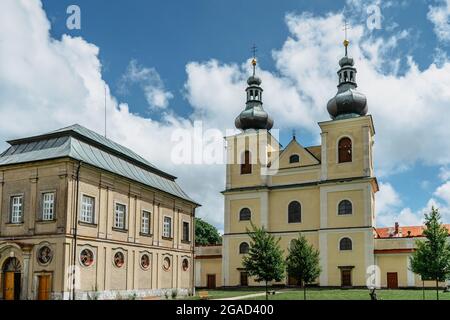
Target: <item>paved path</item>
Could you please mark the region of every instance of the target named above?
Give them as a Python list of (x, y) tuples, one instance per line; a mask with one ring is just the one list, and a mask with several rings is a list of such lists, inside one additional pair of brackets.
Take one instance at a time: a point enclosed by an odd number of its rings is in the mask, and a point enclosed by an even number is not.
[[(257, 293), (245, 295), (232, 297), (217, 299), (211, 299), (214, 300), (239, 300), (251, 298), (262, 296), (265, 296), (266, 293), (264, 292), (260, 292), (262, 293)], [(276, 293), (278, 293), (277, 291)]]

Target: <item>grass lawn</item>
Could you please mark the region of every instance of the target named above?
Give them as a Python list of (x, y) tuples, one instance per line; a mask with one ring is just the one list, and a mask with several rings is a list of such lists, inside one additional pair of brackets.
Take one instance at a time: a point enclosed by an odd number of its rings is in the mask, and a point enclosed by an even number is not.
[(256, 293), (265, 292), (264, 289), (260, 288), (240, 288), (238, 289), (232, 289), (214, 290), (200, 289), (196, 289), (196, 295), (193, 297), (186, 298), (189, 299), (197, 300), (201, 298), (199, 298), (199, 292), (202, 291), (207, 291), (208, 293), (208, 298), (209, 300), (214, 299), (219, 299), (233, 297), (242, 296)]
[[(324, 289), (312, 288), (307, 290), (307, 300), (370, 300), (369, 291), (368, 289)], [(379, 300), (423, 300), (423, 290), (386, 290), (377, 290), (377, 296)], [(282, 292), (269, 297), (270, 300), (303, 300), (303, 291), (299, 289), (295, 289), (291, 290), (287, 289), (288, 290), (278, 290)], [(433, 290), (425, 290), (425, 300), (436, 300), (436, 292)], [(450, 293), (445, 293), (441, 290), (439, 293), (439, 300), (450, 300)], [(264, 300), (265, 296), (259, 297), (252, 298), (252, 300)]]

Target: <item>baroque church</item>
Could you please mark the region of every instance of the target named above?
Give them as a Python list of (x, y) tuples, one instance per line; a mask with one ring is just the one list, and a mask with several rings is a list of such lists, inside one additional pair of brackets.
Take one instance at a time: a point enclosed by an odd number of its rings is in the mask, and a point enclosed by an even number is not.
[[(264, 109), (262, 82), (255, 74), (256, 58), (252, 61), (253, 73), (247, 81), (245, 109), (236, 117), (235, 126), (242, 132), (226, 138), (228, 159), (226, 171), (226, 187), (224, 191), (224, 233), (222, 246), (197, 247), (196, 262), (196, 285), (200, 287), (261, 285), (253, 280), (242, 266), (242, 258), (248, 252), (250, 240), (246, 230), (251, 229), (250, 222), (259, 227), (263, 227), (280, 240), (280, 245), (286, 255), (292, 240), (298, 238), (300, 232), (320, 253), (321, 273), (315, 284), (326, 287), (361, 287), (372, 286), (393, 288), (422, 286), (421, 278), (409, 269), (409, 257), (414, 249), (416, 239), (422, 237), (422, 227), (402, 227), (397, 224), (391, 228), (376, 228), (375, 195), (379, 189), (373, 166), (373, 150), (375, 131), (373, 120), (368, 111), (368, 104), (365, 95), (357, 90), (356, 76), (357, 72), (354, 61), (347, 53), (349, 41), (344, 40), (345, 54), (339, 61), (337, 93), (328, 102), (327, 109), (331, 119), (317, 123), (321, 130), (321, 144), (317, 146), (305, 146), (294, 136), (284, 149), (271, 133), (274, 121)], [(297, 280), (288, 275), (279, 285), (298, 285)]]

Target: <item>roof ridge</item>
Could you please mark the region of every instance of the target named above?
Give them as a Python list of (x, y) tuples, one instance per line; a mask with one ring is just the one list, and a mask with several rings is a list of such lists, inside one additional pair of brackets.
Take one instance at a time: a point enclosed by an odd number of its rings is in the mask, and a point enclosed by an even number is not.
[(138, 165), (138, 166), (143, 167), (147, 170), (152, 171), (157, 174), (164, 176), (169, 179), (177, 180), (177, 177), (160, 169), (138, 154), (132, 150), (108, 138), (102, 136), (96, 132), (79, 124), (75, 124), (52, 131), (43, 134), (7, 141), (10, 145), (25, 143), (33, 141), (41, 140), (52, 137), (68, 134), (99, 148), (114, 153), (118, 156)]

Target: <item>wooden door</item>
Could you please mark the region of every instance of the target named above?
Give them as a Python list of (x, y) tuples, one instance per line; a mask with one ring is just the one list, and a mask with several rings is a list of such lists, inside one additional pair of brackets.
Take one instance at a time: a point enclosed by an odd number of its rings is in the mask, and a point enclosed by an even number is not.
[(351, 287), (352, 285), (352, 283), (351, 270), (350, 270), (345, 269), (341, 270), (341, 286), (344, 287)]
[(15, 273), (13, 272), (5, 272), (4, 275), (4, 290), (3, 295), (5, 300), (14, 300), (15, 296), (14, 287), (15, 281)]
[(288, 275), (288, 285), (291, 286), (299, 286), (300, 284), (299, 280), (296, 278), (290, 275)]
[(50, 277), (50, 275), (42, 275), (38, 277), (39, 281), (38, 286), (38, 300), (49, 300), (51, 284)]
[(248, 286), (248, 273), (246, 272), (241, 272), (240, 275), (240, 285), (243, 286)]
[(214, 274), (211, 274), (207, 275), (207, 288), (210, 289), (215, 289), (216, 287), (216, 275)]
[(388, 289), (397, 289), (398, 287), (398, 273), (396, 272), (388, 272), (387, 275), (387, 285)]

